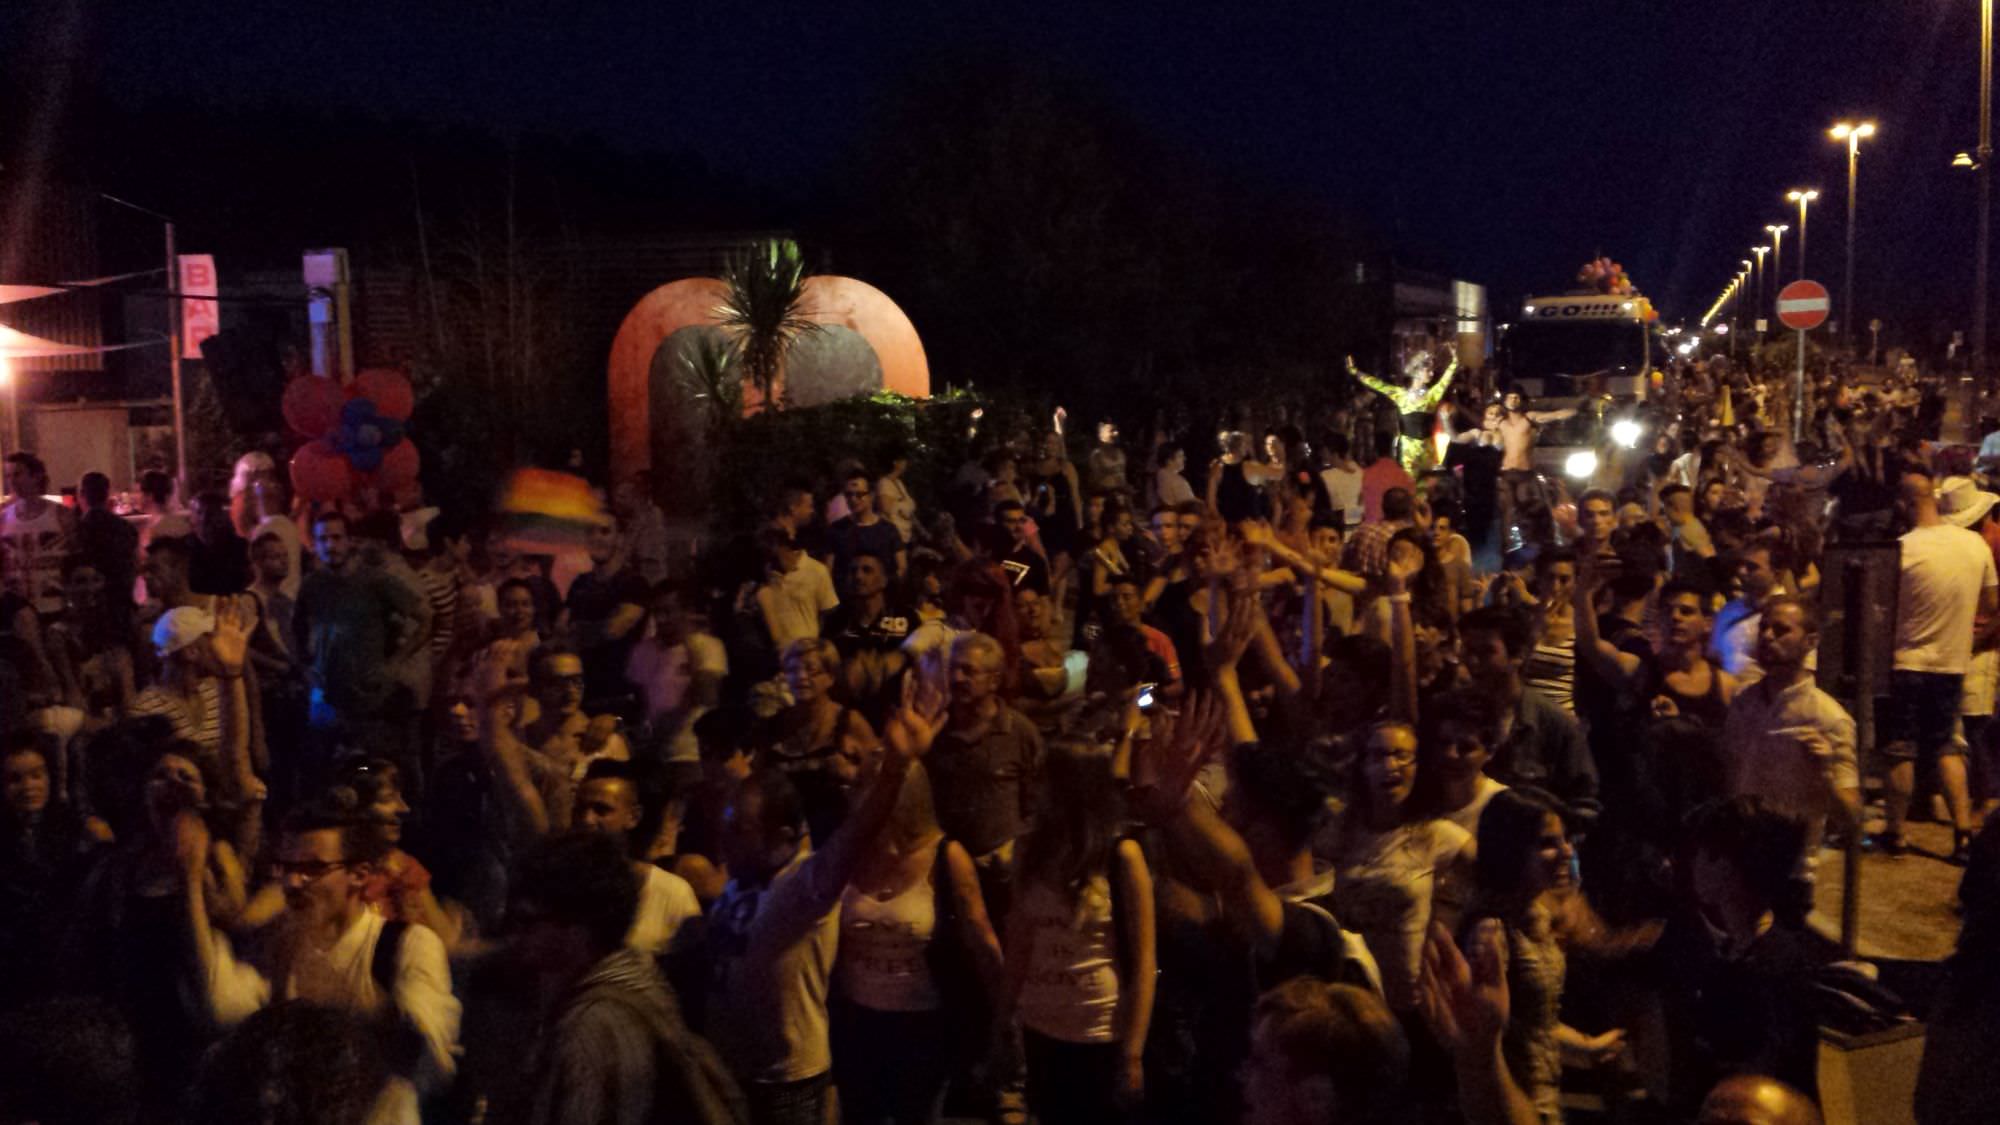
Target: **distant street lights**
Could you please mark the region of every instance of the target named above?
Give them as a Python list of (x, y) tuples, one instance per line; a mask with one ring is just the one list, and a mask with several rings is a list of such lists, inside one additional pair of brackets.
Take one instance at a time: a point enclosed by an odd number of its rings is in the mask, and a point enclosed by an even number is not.
[(1855, 246), (1858, 151), (1861, 141), (1873, 136), (1878, 128), (1873, 121), (1855, 122), (1842, 121), (1829, 128), (1829, 135), (1833, 140), (1846, 142), (1848, 156), (1847, 163), (1845, 252), (1844, 276), (1842, 293), (1843, 309), (1841, 323), (1842, 334), (1852, 350), (1854, 338)]
[(1809, 205), (1817, 200), (1819, 193), (1816, 189), (1794, 189), (1786, 193), (1786, 200), (1797, 204), (1799, 220), (1799, 277), (1802, 281), (1806, 276), (1806, 253), (1807, 247), (1806, 236), (1808, 212)]

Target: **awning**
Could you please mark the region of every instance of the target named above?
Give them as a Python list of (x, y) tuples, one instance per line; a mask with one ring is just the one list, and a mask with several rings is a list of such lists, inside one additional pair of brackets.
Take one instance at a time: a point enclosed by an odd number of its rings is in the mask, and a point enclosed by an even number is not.
[(158, 267), (111, 276), (75, 281), (64, 281), (51, 285), (25, 284), (0, 284), (0, 305), (30, 300), (80, 289), (84, 289), (164, 273), (163, 269)]
[(167, 343), (167, 337), (154, 337), (122, 344), (93, 346), (63, 344), (27, 334), (0, 324), (0, 359), (21, 359), (99, 354)]

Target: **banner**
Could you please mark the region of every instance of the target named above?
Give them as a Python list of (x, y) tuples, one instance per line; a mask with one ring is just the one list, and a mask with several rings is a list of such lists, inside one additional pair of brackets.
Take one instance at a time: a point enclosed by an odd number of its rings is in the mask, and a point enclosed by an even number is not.
[(220, 323), (217, 281), (213, 256), (204, 254), (178, 256), (178, 291), (182, 296), (182, 359), (198, 359), (202, 357), (201, 343), (220, 332)]

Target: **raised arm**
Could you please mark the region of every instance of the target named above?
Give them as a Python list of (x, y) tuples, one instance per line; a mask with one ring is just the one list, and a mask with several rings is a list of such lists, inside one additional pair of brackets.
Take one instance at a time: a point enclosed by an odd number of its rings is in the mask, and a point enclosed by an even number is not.
[(1346, 359), (1346, 370), (1350, 375), (1369, 389), (1394, 401), (1400, 398), (1402, 389), (1361, 371), (1349, 355)]
[(1458, 359), (1455, 351), (1450, 357), (1445, 371), (1425, 393), (1416, 405), (1416, 409), (1422, 411), (1434, 410), (1445, 395), (1458, 369)]
[(1639, 656), (1624, 651), (1602, 639), (1595, 610), (1595, 594), (1607, 584), (1607, 576), (1593, 559), (1579, 558), (1579, 575), (1572, 588), (1576, 653), (1589, 660), (1598, 673), (1613, 683), (1629, 686), (1634, 685), (1643, 668), (1643, 662)]
[(550, 814), (525, 760), (529, 750), (520, 742), (514, 728), (522, 688), (507, 679), (512, 652), (509, 642), (496, 642), (481, 653), (475, 665), (473, 681), (481, 707), (481, 748), (497, 801), (510, 812), (509, 825), (530, 839), (547, 834), (552, 828)]

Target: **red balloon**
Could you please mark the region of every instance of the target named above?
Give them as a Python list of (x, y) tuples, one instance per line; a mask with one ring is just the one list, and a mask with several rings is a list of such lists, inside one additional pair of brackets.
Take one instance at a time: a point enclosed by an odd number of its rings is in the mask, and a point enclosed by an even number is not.
[(311, 438), (321, 437), (337, 425), (347, 397), (346, 391), (335, 379), (306, 375), (293, 378), (284, 389), (281, 403), (283, 415), (290, 426), (301, 435)]
[(389, 368), (375, 368), (362, 371), (354, 379), (353, 388), (356, 394), (373, 402), (379, 415), (398, 421), (407, 421), (414, 409), (414, 392), (407, 378), (399, 371)]
[(373, 484), (384, 492), (397, 493), (416, 482), (420, 468), (420, 456), (413, 442), (406, 438), (385, 453), (378, 468), (373, 473), (371, 479)]
[(345, 500), (354, 487), (354, 473), (347, 459), (321, 438), (302, 446), (293, 456), (290, 463), (290, 476), (295, 493), (302, 498), (314, 502)]

